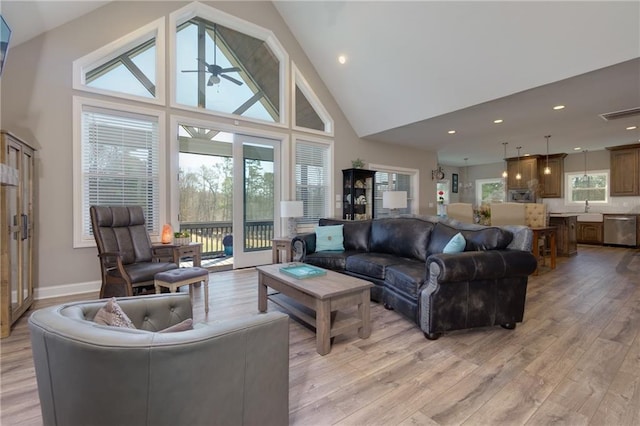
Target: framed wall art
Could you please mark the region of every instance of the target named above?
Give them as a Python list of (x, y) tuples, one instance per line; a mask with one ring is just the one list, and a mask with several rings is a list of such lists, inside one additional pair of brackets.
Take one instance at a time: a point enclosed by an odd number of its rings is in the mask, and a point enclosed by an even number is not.
[(456, 173), (452, 174), (452, 193), (458, 193), (458, 174), (454, 174)]

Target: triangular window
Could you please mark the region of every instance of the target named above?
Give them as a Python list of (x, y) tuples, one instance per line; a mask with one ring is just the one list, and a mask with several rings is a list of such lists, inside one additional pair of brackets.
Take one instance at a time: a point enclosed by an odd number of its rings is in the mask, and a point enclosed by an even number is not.
[(172, 14), (171, 18), (172, 26), (175, 30), (175, 84), (174, 103), (176, 107), (208, 111), (273, 123), (285, 123), (283, 111), (284, 95), (283, 84), (287, 59), (284, 50), (270, 32), (202, 4), (194, 3)]
[(324, 134), (333, 134), (333, 120), (315, 94), (298, 69), (293, 65), (293, 75), (294, 91), (293, 95), (294, 121), (294, 127), (301, 130)]
[(160, 62), (159, 56), (164, 59), (164, 19), (160, 19), (92, 53), (74, 61), (74, 88), (82, 90), (157, 103), (164, 103), (164, 73), (164, 64)]

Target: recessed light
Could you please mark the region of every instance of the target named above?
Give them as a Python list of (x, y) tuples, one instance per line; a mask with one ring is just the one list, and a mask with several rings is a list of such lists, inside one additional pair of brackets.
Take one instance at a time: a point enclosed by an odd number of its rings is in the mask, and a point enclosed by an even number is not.
[(555, 110), (561, 110), (565, 108), (565, 106), (563, 105), (557, 105), (552, 108)]
[(448, 134), (454, 134), (457, 132), (454, 130), (450, 130), (449, 129)]
[(625, 130), (633, 130), (637, 129), (637, 126), (630, 126), (625, 128), (627, 129)]
[(347, 60), (346, 56), (345, 55), (342, 55), (338, 56), (338, 62), (341, 64), (345, 64)]
[(501, 119), (497, 119), (493, 121), (495, 124), (499, 124), (503, 122), (503, 120)]
[(574, 147), (573, 150), (575, 151), (579, 151), (583, 149), (580, 147)]

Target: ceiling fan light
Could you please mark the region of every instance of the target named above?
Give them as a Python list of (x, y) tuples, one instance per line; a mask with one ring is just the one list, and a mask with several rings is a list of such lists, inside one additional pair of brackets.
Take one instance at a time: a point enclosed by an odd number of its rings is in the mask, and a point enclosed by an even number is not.
[(214, 75), (212, 75), (209, 79), (207, 84), (208, 86), (212, 86), (215, 84), (216, 84), (220, 83), (220, 79), (218, 76)]

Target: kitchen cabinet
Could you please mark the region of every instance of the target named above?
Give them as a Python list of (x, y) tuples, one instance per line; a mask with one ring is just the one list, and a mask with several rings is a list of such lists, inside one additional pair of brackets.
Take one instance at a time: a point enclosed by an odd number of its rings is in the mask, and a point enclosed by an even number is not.
[(374, 201), (375, 175), (376, 171), (356, 168), (352, 168), (343, 170), (343, 219), (352, 220), (363, 220), (373, 218), (375, 210), (374, 207)]
[(585, 244), (603, 244), (603, 222), (577, 222), (577, 242)]
[(550, 216), (549, 221), (550, 226), (556, 226), (557, 230), (557, 256), (572, 256), (577, 254), (577, 215), (562, 214), (557, 216)]
[(540, 156), (538, 163), (538, 171), (539, 187), (540, 191), (537, 197), (544, 198), (563, 198), (564, 176), (564, 158), (568, 155), (565, 153), (548, 155), (548, 165), (551, 173), (547, 175), (544, 174), (544, 170), (547, 164), (547, 160), (546, 156)]
[(610, 196), (636, 196), (640, 195), (640, 144), (626, 145), (606, 148), (610, 151)]
[(0, 162), (18, 171), (18, 178), (17, 185), (4, 185), (0, 186), (0, 331), (0, 338), (9, 336), (13, 323), (33, 304), (33, 243), (34, 239), (33, 232), (34, 223), (33, 210), (34, 188), (35, 183), (34, 174), (34, 150), (30, 145), (10, 133), (0, 131)]
[[(533, 182), (538, 183), (538, 164), (540, 156), (537, 155), (533, 156), (522, 157), (518, 160), (517, 158), (511, 158), (507, 160), (507, 170), (508, 174), (507, 181), (507, 190), (518, 189), (529, 189)], [(521, 179), (515, 179), (519, 171), (521, 175)]]

